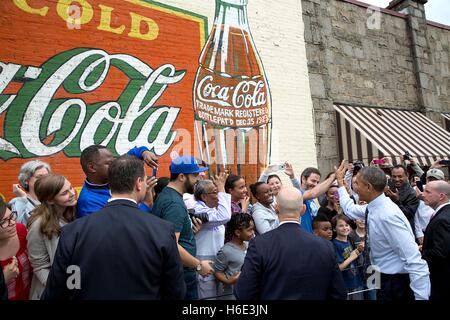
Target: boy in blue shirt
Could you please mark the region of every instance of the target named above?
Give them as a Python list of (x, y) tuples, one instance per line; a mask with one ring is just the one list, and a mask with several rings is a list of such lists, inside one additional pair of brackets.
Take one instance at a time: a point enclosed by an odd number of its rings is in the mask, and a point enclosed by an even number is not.
[[(357, 260), (361, 252), (358, 248), (354, 248), (354, 245), (350, 241), (348, 236), (351, 232), (350, 223), (350, 219), (346, 216), (342, 214), (337, 214), (332, 220), (333, 227), (336, 233), (336, 237), (332, 241), (334, 245), (338, 263), (344, 279), (348, 292), (348, 293), (363, 290), (363, 279), (360, 271), (357, 267)], [(350, 300), (362, 300), (362, 293), (355, 294), (350, 294), (348, 298)]]

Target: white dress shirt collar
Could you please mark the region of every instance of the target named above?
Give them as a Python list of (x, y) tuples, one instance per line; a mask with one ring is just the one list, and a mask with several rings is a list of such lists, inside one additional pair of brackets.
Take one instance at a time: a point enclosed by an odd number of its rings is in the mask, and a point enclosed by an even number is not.
[(287, 223), (292, 223), (300, 225), (299, 221), (289, 220), (285, 221), (283, 221), (279, 223), (279, 227), (280, 226)]
[(385, 193), (381, 193), (379, 196), (374, 199), (369, 203), (367, 209), (368, 207), (369, 212), (374, 208), (378, 206), (382, 205), (382, 204), (386, 199), (387, 197), (383, 194)]
[(450, 204), (450, 200), (449, 202), (444, 203), (437, 207), (433, 215), (433, 216), (441, 209), (445, 206)]
[(108, 203), (116, 200), (126, 200), (134, 202), (136, 204), (137, 204), (136, 200), (129, 198), (122, 198), (116, 197), (118, 198), (110, 198), (108, 201)]

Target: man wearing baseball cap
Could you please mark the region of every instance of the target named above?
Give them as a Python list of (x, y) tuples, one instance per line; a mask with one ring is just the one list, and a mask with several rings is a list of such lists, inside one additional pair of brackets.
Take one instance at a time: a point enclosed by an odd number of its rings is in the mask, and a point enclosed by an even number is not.
[(181, 259), (184, 266), (184, 275), (186, 286), (186, 294), (185, 299), (193, 300), (198, 299), (197, 282), (197, 272), (202, 276), (213, 274), (212, 261), (206, 260), (202, 261), (196, 258), (196, 244), (193, 232), (190, 218), (188, 214), (186, 206), (183, 201), (183, 193), (193, 193), (195, 184), (199, 179), (199, 173), (209, 170), (208, 168), (199, 166), (197, 160), (192, 156), (181, 156), (172, 160), (170, 167), (170, 181), (168, 185), (159, 195), (152, 209), (152, 213), (165, 220), (172, 222), (175, 227), (175, 234)]
[[(419, 245), (423, 245), (424, 235), (425, 231), (434, 212), (434, 209), (428, 205), (424, 201), (424, 196), (426, 185), (423, 185), (424, 193), (420, 193), (419, 200), (420, 198), (419, 205), (414, 218), (415, 224), (415, 234)], [(436, 168), (432, 168), (427, 171), (426, 176), (426, 180), (427, 184), (433, 181), (438, 181), (445, 180), (445, 176), (442, 170)]]
[(427, 183), (431, 181), (442, 180), (446, 179), (445, 178), (445, 176), (442, 170), (436, 168), (432, 168), (427, 171), (426, 178)]

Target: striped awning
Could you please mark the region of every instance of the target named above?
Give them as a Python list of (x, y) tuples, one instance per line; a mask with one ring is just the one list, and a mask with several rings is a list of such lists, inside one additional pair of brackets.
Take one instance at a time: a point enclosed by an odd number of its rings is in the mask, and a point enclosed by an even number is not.
[(381, 108), (354, 106), (335, 104), (337, 131), (337, 137), (339, 149), (339, 155), (341, 159), (348, 159), (349, 161), (362, 160), (367, 164), (374, 159), (391, 156), (393, 164), (402, 163), (402, 157), (406, 150), (413, 156), (417, 158), (420, 165), (430, 165), (438, 158), (449, 159), (450, 153), (450, 133), (440, 127), (422, 114), (418, 112)]
[(441, 113), (441, 115), (442, 115), (444, 119), (444, 123), (446, 130), (450, 132), (450, 113)]

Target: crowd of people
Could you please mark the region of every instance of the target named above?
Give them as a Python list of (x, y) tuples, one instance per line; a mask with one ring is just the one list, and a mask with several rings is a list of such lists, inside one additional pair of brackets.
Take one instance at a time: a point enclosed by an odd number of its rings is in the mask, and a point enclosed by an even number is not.
[[(87, 178), (78, 196), (68, 179), (55, 172), (44, 162), (36, 160), (25, 163), (21, 168), (13, 191), (17, 197), (7, 203), (0, 199), (0, 300), (75, 299), (236, 299), (240, 300), (269, 299), (429, 300), (449, 300), (450, 293), (450, 187), (438, 162), (424, 172), (413, 159), (405, 161), (405, 165), (372, 164), (365, 166), (361, 161), (348, 164), (344, 161), (322, 181), (322, 173), (316, 168), (306, 168), (298, 177), (290, 163), (268, 166), (259, 179), (250, 184), (244, 178), (226, 170), (216, 175), (209, 174), (207, 166), (191, 156), (181, 156), (173, 159), (169, 167), (170, 177), (156, 177), (158, 158), (145, 147), (133, 148), (125, 155), (115, 158), (105, 146), (94, 145), (83, 150), (79, 161)], [(279, 175), (280, 171), (287, 175), (292, 185), (285, 185)], [(144, 166), (153, 168), (153, 175), (147, 177)]]

